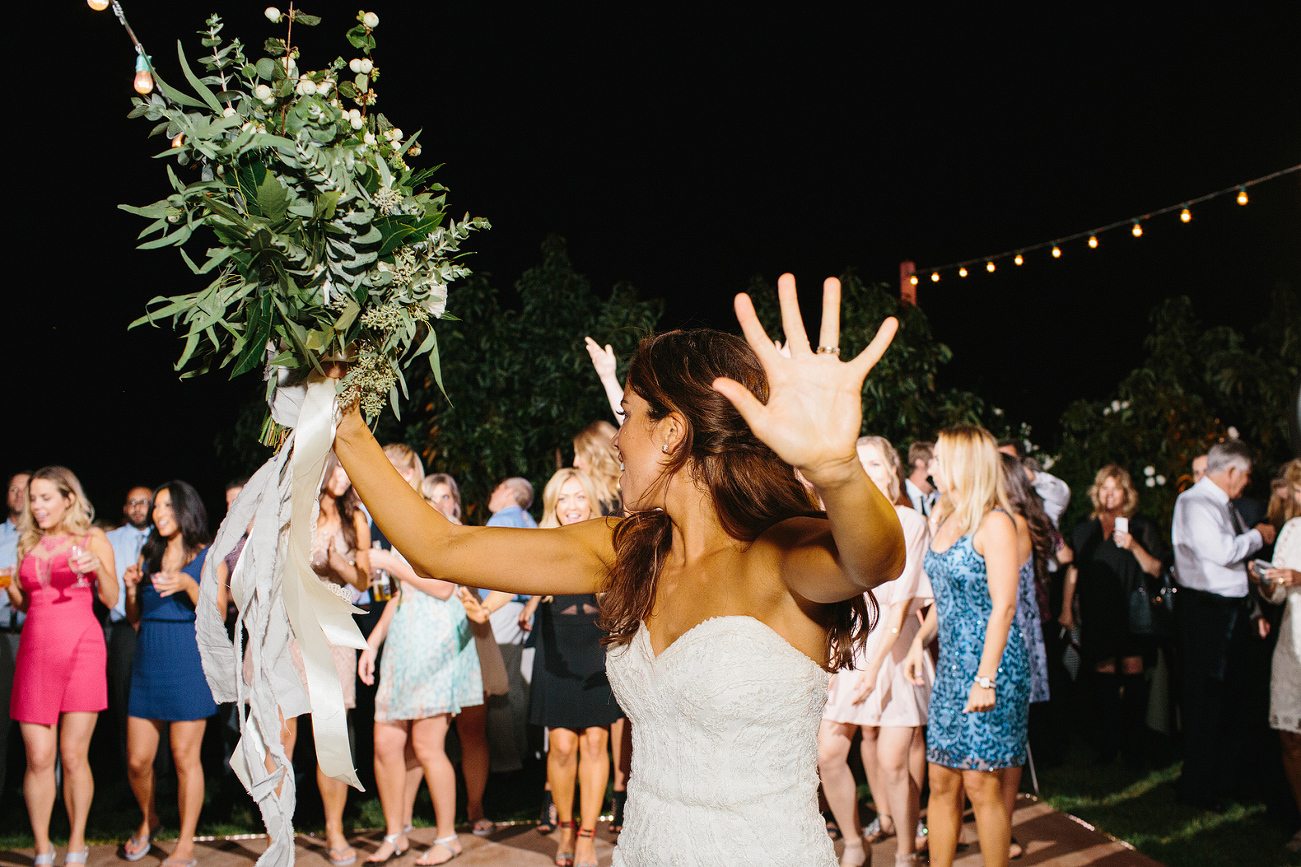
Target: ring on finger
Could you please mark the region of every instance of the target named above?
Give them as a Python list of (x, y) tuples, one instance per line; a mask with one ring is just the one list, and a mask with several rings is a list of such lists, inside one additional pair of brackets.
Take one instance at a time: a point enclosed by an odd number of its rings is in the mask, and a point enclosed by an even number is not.
[(837, 346), (820, 346), (816, 350), (816, 354), (825, 354), (838, 356), (840, 353), (840, 348)]

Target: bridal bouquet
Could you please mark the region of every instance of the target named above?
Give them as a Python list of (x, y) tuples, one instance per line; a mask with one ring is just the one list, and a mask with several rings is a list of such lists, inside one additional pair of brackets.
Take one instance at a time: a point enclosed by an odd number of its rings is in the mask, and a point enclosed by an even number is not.
[[(441, 388), (437, 338), (431, 321), (446, 316), (447, 285), (468, 274), (458, 248), (471, 231), (489, 227), (483, 218), (448, 219), (445, 188), (429, 180), (435, 168), (413, 168), (407, 161), (420, 153), (419, 133), (408, 136), (375, 108), (378, 70), (373, 58), (378, 15), (362, 11), (346, 36), (358, 57), (338, 58), (319, 69), (300, 68), (292, 28), (318, 25), (321, 19), (291, 7), (287, 13), (268, 7), (267, 18), (287, 25), (286, 37), (265, 40), (266, 56), (250, 61), (240, 41), (222, 42), (220, 17), (212, 15), (200, 35), (206, 51), (197, 73), (178, 44), (179, 64), (192, 92), (186, 93), (154, 76), (160, 90), (135, 100), (131, 115), (157, 122), (151, 134), (168, 136), (172, 146), (157, 157), (176, 161), (166, 169), (173, 194), (148, 206), (120, 206), (152, 221), (141, 233), (141, 250), (174, 245), (195, 274), (212, 275), (211, 283), (197, 292), (151, 299), (147, 312), (131, 326), (170, 319), (186, 338), (176, 369), (186, 376), (228, 366), (232, 377), (261, 367), (320, 372), (324, 360), (345, 359), (352, 363), (341, 385), (343, 402), (357, 400), (370, 419), (388, 402), (397, 414), (399, 393), (406, 394), (404, 367), (423, 355)], [(211, 243), (201, 264), (185, 250), (191, 239)], [(274, 393), (277, 377), (268, 377), (268, 398)]]

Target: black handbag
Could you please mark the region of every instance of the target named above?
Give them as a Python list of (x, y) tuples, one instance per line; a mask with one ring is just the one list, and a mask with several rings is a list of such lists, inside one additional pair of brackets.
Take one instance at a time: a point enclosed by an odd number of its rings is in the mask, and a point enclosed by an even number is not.
[(1174, 631), (1174, 599), (1177, 589), (1172, 577), (1173, 567), (1165, 567), (1157, 577), (1143, 573), (1137, 585), (1130, 591), (1128, 603), (1128, 617), (1130, 632), (1136, 635), (1171, 637)]

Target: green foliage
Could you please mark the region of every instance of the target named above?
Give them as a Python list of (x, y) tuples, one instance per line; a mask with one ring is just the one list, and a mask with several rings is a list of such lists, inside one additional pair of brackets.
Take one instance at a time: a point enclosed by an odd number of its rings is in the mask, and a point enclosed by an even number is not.
[(563, 239), (553, 235), (542, 245), (543, 263), (526, 271), (514, 287), (522, 305), (519, 310), (503, 309), (486, 276), (475, 276), (455, 286), (459, 321), (440, 324), (442, 373), (449, 402), (438, 399), (436, 382), (428, 381), (413, 390), (411, 421), (402, 426), (386, 420), (376, 432), (382, 442), (400, 440), (423, 452), (429, 472), (449, 472), (460, 485), (468, 522), (480, 523), (488, 516), (478, 508), (501, 478), (518, 475), (528, 478), (539, 492), (557, 468), (572, 463), (572, 438), (591, 421), (614, 419), (583, 342), (586, 335), (615, 348), (621, 381), (639, 339), (653, 332), (662, 312), (660, 302), (639, 300), (632, 286), (616, 285), (605, 300), (597, 296), (588, 279), (574, 271)]
[[(186, 334), (177, 368), (187, 376), (226, 366), (234, 377), (267, 364), (320, 370), (322, 360), (343, 356), (356, 361), (344, 381), (344, 400), (359, 399), (368, 416), (377, 416), (386, 399), (396, 412), (407, 385), (403, 371), (410, 362), (423, 356), (437, 376), (439, 355), (432, 320), (444, 316), (448, 284), (468, 276), (459, 247), (471, 231), (489, 226), (480, 218), (449, 219), (444, 187), (428, 182), (433, 169), (413, 169), (405, 159), (419, 154), (418, 133), (407, 138), (382, 115), (368, 112), (376, 98), (370, 83), (379, 75), (368, 55), (348, 64), (366, 70), (346, 89), (338, 79), (345, 62), (340, 58), (321, 70), (300, 72), (289, 40), (268, 39), (267, 50), (281, 56), (248, 61), (238, 40), (222, 45), (220, 18), (214, 14), (200, 35), (210, 54), (199, 61), (208, 74), (197, 75), (178, 44), (179, 65), (195, 97), (177, 90), (155, 75), (160, 91), (135, 100), (131, 115), (157, 122), (152, 132), (173, 139), (172, 147), (158, 156), (199, 172), (188, 184), (167, 166), (172, 195), (147, 207), (120, 206), (152, 221), (141, 233), (142, 250), (174, 245), (195, 274), (216, 274), (209, 286), (194, 293), (151, 299), (148, 312), (131, 326), (169, 319)], [(197, 235), (212, 244), (202, 265), (196, 264), (184, 247)], [(358, 25), (365, 55), (375, 46), (371, 27)], [(311, 27), (320, 19), (293, 9), (289, 21)], [(360, 106), (345, 110), (341, 96)]]
[[(863, 392), (863, 434), (881, 435), (905, 450), (914, 440), (933, 439), (937, 430), (960, 423), (982, 424), (1001, 437), (1008, 433), (1001, 411), (971, 392), (937, 387), (939, 368), (953, 359), (951, 349), (934, 337), (927, 315), (917, 306), (902, 304), (885, 285), (864, 283), (851, 268), (841, 275), (842, 291), (840, 358), (851, 359), (865, 348), (887, 316), (899, 318), (899, 329), (891, 346), (869, 376)], [(775, 288), (756, 275), (748, 288), (759, 318), (770, 336), (776, 339), (783, 334)], [(811, 329), (810, 340), (816, 339), (816, 332)]]
[(1076, 494), (1061, 526), (1070, 527), (1091, 508), (1085, 492), (1099, 468), (1114, 461), (1128, 469), (1139, 487), (1143, 512), (1168, 524), (1178, 492), (1190, 481), (1190, 461), (1234, 429), (1257, 454), (1256, 479), (1266, 479), (1289, 457), (1288, 413), (1293, 385), (1301, 374), (1301, 301), (1294, 290), (1281, 286), (1272, 293), (1269, 312), (1250, 340), (1228, 326), (1204, 328), (1187, 297), (1168, 298), (1151, 313), (1152, 331), (1145, 342), (1147, 359), (1120, 382), (1111, 400), (1075, 402), (1064, 412), (1061, 456), (1051, 469), (1069, 483)]

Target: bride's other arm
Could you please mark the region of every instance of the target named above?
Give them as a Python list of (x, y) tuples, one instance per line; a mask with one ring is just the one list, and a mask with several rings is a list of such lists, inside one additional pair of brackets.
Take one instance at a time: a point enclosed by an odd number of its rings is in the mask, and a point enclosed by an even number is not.
[(603, 587), (614, 555), (611, 537), (614, 519), (584, 522), (548, 530), (455, 526), (426, 504), (393, 467), (354, 406), (344, 414), (338, 429), (334, 450), (377, 526), (405, 557), (417, 575), (460, 584), (524, 594), (577, 594), (599, 592)]

